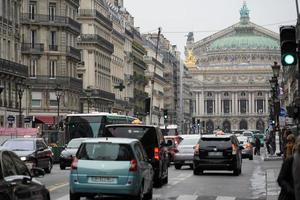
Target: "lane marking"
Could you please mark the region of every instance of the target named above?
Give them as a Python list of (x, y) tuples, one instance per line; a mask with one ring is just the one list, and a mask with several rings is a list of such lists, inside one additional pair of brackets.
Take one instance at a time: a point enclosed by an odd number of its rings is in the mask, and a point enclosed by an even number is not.
[(197, 200), (198, 196), (199, 195), (181, 195), (177, 198), (175, 199), (177, 200)]
[(219, 196), (215, 199), (218, 200), (234, 200), (237, 198), (235, 197), (221, 196)]
[(53, 191), (61, 188), (69, 185), (69, 182), (65, 182), (65, 183), (56, 184), (48, 187), (47, 189), (50, 191), (48, 192), (52, 192)]

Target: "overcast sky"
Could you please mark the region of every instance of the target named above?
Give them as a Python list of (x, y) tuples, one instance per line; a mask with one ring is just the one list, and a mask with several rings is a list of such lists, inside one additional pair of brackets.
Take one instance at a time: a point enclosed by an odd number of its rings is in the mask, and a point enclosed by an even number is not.
[[(179, 50), (183, 53), (186, 40), (186, 36), (189, 31), (194, 31), (195, 40), (197, 41), (218, 31), (228, 27), (238, 22), (240, 17), (239, 11), (243, 4), (243, 0), (124, 0), (124, 6), (131, 14), (135, 19), (135, 26), (140, 28), (141, 33), (153, 32), (157, 32), (158, 27), (162, 27), (162, 33), (174, 44), (178, 46)], [(278, 33), (279, 33), (279, 25), (295, 25), (297, 16), (296, 11), (296, 5), (295, 0), (247, 0), (246, 2), (250, 12), (250, 21)]]

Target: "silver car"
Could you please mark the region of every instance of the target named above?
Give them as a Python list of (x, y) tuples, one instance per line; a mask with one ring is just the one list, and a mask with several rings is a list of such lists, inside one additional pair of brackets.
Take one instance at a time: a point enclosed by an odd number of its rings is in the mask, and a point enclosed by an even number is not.
[(184, 165), (188, 165), (192, 168), (193, 168), (193, 164), (194, 148), (200, 138), (200, 135), (180, 135), (183, 139), (177, 148), (178, 152), (175, 154), (174, 159), (174, 165), (176, 169), (182, 169), (180, 168)]

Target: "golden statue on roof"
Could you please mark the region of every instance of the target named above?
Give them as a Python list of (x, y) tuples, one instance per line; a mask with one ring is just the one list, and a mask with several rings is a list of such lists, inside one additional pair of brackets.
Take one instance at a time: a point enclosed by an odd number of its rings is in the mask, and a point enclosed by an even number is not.
[(188, 67), (194, 67), (197, 61), (196, 57), (193, 55), (193, 51), (192, 50), (188, 50), (188, 54), (186, 58), (185, 63), (187, 66)]

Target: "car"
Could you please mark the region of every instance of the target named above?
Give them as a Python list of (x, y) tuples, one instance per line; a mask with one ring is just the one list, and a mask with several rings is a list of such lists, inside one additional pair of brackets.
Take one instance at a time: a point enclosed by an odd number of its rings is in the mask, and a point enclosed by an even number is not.
[(33, 177), (39, 177), (45, 174), (44, 170), (40, 168), (33, 168), (29, 171), (27, 167), (14, 152), (7, 150), (0, 150), (0, 199), (3, 200), (27, 199), (42, 200), (50, 200), (50, 196), (49, 192), (44, 185)]
[(63, 170), (67, 167), (70, 167), (73, 159), (73, 157), (75, 157), (77, 151), (82, 141), (83, 141), (87, 138), (76, 138), (69, 141), (69, 142), (61, 153), (59, 159), (60, 169)]
[(164, 138), (159, 127), (152, 125), (128, 124), (116, 124), (112, 125), (106, 125), (103, 132), (103, 137), (113, 137), (130, 138), (134, 138), (139, 140), (142, 144), (147, 155), (151, 161), (153, 167), (154, 173), (154, 187), (160, 187), (164, 184), (168, 183), (168, 168), (169, 164), (168, 153), (167, 147), (171, 145), (166, 143)]
[(176, 153), (178, 152), (177, 148), (181, 141), (182, 141), (182, 137), (178, 135), (174, 136), (164, 136), (164, 138), (166, 141), (166, 142), (170, 144), (167, 148), (168, 152), (169, 163), (170, 162), (174, 162), (174, 158), (175, 154)]
[(253, 145), (250, 140), (249, 137), (244, 136), (241, 136), (237, 137), (239, 141), (239, 146), (243, 148), (242, 151), (242, 158), (249, 158), (249, 160), (253, 160), (253, 153), (254, 155)]
[(187, 165), (193, 168), (193, 164), (194, 148), (200, 138), (200, 135), (181, 135), (182, 139), (183, 139), (177, 148), (178, 152), (177, 151), (174, 157), (174, 163), (175, 169), (181, 169), (182, 166)]
[(98, 138), (88, 139), (82, 142), (71, 165), (70, 180), (70, 200), (78, 200), (82, 197), (87, 197), (91, 198), (97, 196), (98, 194), (107, 195), (113, 195), (128, 196), (132, 199), (138, 200), (147, 199), (152, 199), (153, 191), (153, 177), (154, 173), (148, 157), (143, 148), (141, 143), (137, 139), (119, 138), (109, 138)]
[(44, 139), (40, 138), (14, 138), (6, 140), (3, 144), (2, 143), (1, 149), (5, 149), (10, 150), (17, 154), (20, 158), (21, 160), (25, 162), (29, 169), (35, 167), (43, 168), (44, 169), (46, 173), (51, 173), (51, 172), (53, 165), (53, 153), (49, 147), (45, 144)]
[(242, 160), (241, 149), (239, 146), (238, 138), (234, 135), (228, 134), (226, 135), (202, 135), (195, 147), (194, 153), (193, 164), (193, 171), (194, 175), (198, 175), (202, 174), (204, 170), (233, 170), (234, 175), (238, 175), (241, 174), (242, 166)]
[(252, 139), (254, 138), (254, 133), (252, 131), (246, 130), (247, 131), (243, 131), (242, 136), (245, 136)]

